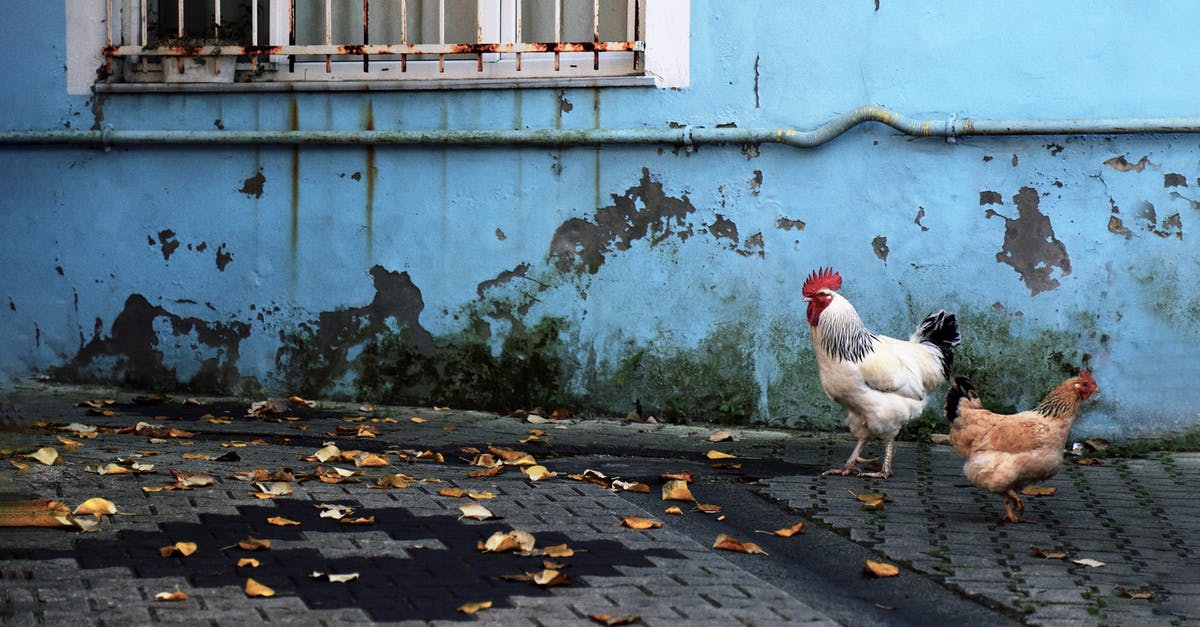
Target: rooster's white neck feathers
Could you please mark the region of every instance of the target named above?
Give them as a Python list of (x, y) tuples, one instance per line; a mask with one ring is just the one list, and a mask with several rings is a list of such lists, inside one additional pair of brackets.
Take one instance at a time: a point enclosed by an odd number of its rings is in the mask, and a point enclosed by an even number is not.
[(831, 302), (820, 314), (817, 326), (813, 328), (814, 345), (818, 346), (831, 357), (838, 360), (856, 362), (860, 361), (871, 352), (874, 342), (879, 338), (864, 326), (852, 303), (834, 292)]

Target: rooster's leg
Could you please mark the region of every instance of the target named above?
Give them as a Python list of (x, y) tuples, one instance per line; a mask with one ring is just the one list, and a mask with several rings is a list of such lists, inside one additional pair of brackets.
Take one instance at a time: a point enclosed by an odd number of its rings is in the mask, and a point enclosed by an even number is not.
[(857, 444), (846, 463), (843, 467), (830, 469), (822, 473), (822, 475), (837, 475), (846, 476), (856, 471), (859, 458), (866, 441), (865, 438), (858, 440)]
[(859, 473), (859, 477), (880, 478), (887, 478), (892, 476), (892, 462), (894, 451), (894, 441), (888, 440), (885, 445), (885, 450), (884, 459), (881, 471), (877, 472), (865, 472)]

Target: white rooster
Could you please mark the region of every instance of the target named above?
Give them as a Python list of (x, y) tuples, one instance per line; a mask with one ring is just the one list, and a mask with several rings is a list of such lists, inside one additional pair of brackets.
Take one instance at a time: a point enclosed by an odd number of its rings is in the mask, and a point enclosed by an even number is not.
[(831, 269), (825, 268), (810, 273), (802, 288), (821, 385), (828, 397), (848, 411), (847, 422), (858, 442), (844, 467), (828, 470), (824, 474), (848, 475), (855, 472), (867, 439), (873, 435), (885, 441), (884, 460), (880, 472), (859, 472), (859, 476), (882, 478), (891, 477), (895, 438), (904, 423), (920, 414), (926, 405), (930, 393), (947, 380), (953, 349), (960, 341), (955, 315), (940, 311), (927, 317), (907, 341), (876, 334), (865, 327), (853, 305), (836, 291), (842, 287), (842, 277)]

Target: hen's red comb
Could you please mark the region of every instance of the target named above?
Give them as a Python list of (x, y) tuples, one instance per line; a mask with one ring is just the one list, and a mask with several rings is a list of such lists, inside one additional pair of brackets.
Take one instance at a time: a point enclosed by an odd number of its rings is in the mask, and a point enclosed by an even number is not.
[(1079, 376), (1081, 378), (1088, 382), (1094, 386), (1097, 385), (1090, 371), (1086, 370), (1081, 370)]
[(835, 291), (840, 289), (842, 285), (842, 279), (839, 274), (831, 268), (821, 268), (812, 272), (808, 277), (802, 287), (802, 293), (805, 298), (812, 298), (822, 289), (829, 289)]

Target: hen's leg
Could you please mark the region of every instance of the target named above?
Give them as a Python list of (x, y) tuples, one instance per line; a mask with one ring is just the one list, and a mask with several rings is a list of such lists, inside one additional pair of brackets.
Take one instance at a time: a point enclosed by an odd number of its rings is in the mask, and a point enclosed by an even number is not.
[(847, 476), (857, 470), (857, 464), (860, 455), (867, 439), (863, 438), (857, 441), (857, 444), (846, 463), (843, 467), (830, 469), (822, 473), (822, 475), (834, 475)]
[(881, 478), (887, 478), (892, 476), (892, 462), (894, 451), (894, 441), (890, 439), (886, 441), (883, 465), (881, 471), (877, 472), (865, 472), (859, 473), (860, 477)]
[[(1001, 496), (1004, 500), (1006, 509), (1006, 514), (1003, 520), (1013, 523), (1025, 523), (1034, 524), (1034, 521), (1022, 518), (1018, 515), (1024, 511), (1024, 503), (1018, 494), (1011, 489)], [(1017, 511), (1015, 514), (1012, 507), (1015, 503)]]

